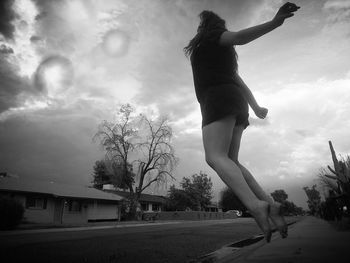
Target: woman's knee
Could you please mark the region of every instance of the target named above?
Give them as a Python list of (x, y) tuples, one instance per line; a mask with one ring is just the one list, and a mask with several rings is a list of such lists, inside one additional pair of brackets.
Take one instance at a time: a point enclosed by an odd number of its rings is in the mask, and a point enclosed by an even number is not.
[(210, 154), (206, 153), (205, 155), (205, 159), (207, 164), (214, 169), (216, 163), (218, 162), (217, 158), (218, 157), (213, 154)]
[(237, 148), (233, 148), (232, 144), (228, 155), (228, 156), (230, 159), (238, 165), (239, 165), (238, 157), (239, 153), (238, 155), (239, 145)]
[(240, 167), (240, 164), (238, 160), (237, 159), (233, 159), (235, 160), (231, 160), (239, 167)]
[(219, 167), (223, 160), (224, 158), (228, 159), (228, 157), (223, 154), (215, 154), (209, 153), (211, 154), (206, 154), (205, 157), (207, 164), (215, 170), (216, 170), (217, 167)]
[(231, 160), (238, 166), (240, 166), (240, 164), (238, 160), (238, 157), (230, 157)]

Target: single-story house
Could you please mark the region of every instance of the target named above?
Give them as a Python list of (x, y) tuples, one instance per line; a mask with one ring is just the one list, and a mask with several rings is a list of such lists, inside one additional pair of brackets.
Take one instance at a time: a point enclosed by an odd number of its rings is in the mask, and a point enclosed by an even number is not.
[[(142, 211), (145, 212), (157, 212), (164, 211), (164, 209), (166, 202), (166, 197), (158, 195), (144, 194), (142, 193), (140, 197), (139, 203), (140, 203)], [(130, 193), (129, 191), (125, 191), (117, 190), (111, 185), (104, 185), (103, 187), (103, 191), (110, 193), (117, 194), (115, 195), (121, 196), (125, 199), (129, 198)]]
[[(209, 204), (211, 205), (207, 205), (204, 210), (204, 211), (209, 212), (219, 212), (219, 209), (217, 204)], [(221, 210), (220, 212), (222, 212)]]
[(114, 193), (110, 193), (86, 186), (45, 181), (25, 180), (21, 178), (7, 177), (0, 177), (0, 196), (6, 196), (18, 200), (25, 207), (24, 219), (29, 222), (38, 223), (72, 224), (77, 223), (85, 223), (93, 221), (120, 220), (120, 201), (124, 198)]

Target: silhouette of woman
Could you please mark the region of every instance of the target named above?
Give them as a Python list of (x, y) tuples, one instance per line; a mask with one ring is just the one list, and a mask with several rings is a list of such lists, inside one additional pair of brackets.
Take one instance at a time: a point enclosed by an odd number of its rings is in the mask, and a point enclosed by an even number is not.
[(202, 11), (199, 16), (200, 22), (196, 35), (184, 49), (185, 54), (190, 57), (192, 68), (196, 95), (201, 108), (202, 118), (202, 135), (206, 161), (216, 172), (219, 176), (234, 192), (250, 212), (265, 235), (266, 242), (270, 242), (271, 236), (270, 218), (277, 228), (284, 239), (287, 235), (287, 225), (281, 213), (281, 204), (276, 202), (268, 195), (264, 191), (251, 174), (238, 160), (238, 154), (243, 131), (249, 125), (248, 118), (248, 103), (258, 118), (264, 119), (269, 111), (265, 108), (259, 106), (252, 93), (237, 73), (237, 55), (233, 45), (244, 45), (256, 39), (282, 25), (285, 19), (292, 17), (299, 8), (294, 4), (288, 2), (281, 7), (271, 21), (236, 32), (231, 32), (226, 29), (225, 21), (212, 11)]

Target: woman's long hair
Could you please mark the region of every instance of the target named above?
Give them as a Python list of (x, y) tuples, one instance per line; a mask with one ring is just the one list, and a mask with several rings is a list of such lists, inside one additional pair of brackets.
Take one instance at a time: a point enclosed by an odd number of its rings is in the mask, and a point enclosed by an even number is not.
[(204, 10), (199, 15), (200, 19), (200, 23), (197, 30), (197, 34), (195, 36), (184, 49), (184, 54), (188, 57), (192, 54), (193, 50), (198, 46), (205, 35), (210, 31), (214, 29), (226, 29), (226, 25), (225, 21), (212, 11)]

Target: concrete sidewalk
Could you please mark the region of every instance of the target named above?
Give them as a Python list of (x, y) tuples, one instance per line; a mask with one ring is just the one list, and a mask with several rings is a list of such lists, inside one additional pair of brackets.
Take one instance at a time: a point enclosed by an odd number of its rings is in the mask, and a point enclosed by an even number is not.
[(293, 263), (297, 262), (310, 263), (319, 262), (330, 263), (334, 263), (350, 262), (350, 231), (338, 231), (327, 222), (321, 219), (313, 217), (307, 217), (290, 228), (289, 235), (287, 239), (282, 239), (275, 233), (270, 244), (262, 241), (248, 247), (241, 249), (222, 259), (216, 262), (225, 263), (231, 262), (248, 263), (256, 263), (260, 262), (269, 263)]

